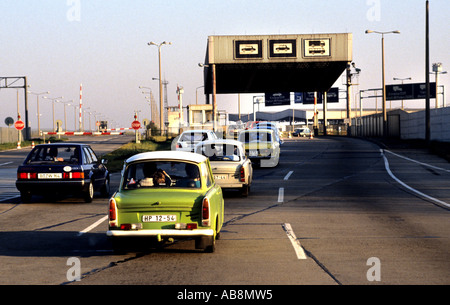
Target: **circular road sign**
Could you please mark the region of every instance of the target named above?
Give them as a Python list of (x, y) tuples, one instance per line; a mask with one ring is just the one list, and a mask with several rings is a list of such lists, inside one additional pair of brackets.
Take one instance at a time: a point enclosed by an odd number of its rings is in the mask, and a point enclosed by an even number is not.
[(19, 120), (15, 122), (14, 125), (17, 130), (23, 130), (25, 126), (25, 123), (23, 121)]
[(141, 128), (141, 124), (140, 122), (136, 120), (137, 121), (133, 121), (131, 127), (135, 130), (139, 130)]
[(8, 127), (13, 125), (14, 123), (14, 119), (12, 117), (8, 117), (5, 119), (5, 123)]

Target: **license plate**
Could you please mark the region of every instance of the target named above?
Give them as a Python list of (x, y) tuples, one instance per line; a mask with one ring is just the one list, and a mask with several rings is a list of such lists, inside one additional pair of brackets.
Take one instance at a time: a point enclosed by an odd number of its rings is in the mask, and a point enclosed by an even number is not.
[(142, 217), (142, 221), (145, 222), (176, 222), (177, 217), (175, 216), (177, 215), (143, 215)]
[(215, 175), (214, 178), (216, 180), (224, 180), (228, 179), (228, 176), (226, 175)]
[(62, 179), (62, 173), (39, 173), (38, 175), (38, 179)]
[(250, 150), (249, 152), (249, 156), (254, 157), (258, 156), (258, 150)]

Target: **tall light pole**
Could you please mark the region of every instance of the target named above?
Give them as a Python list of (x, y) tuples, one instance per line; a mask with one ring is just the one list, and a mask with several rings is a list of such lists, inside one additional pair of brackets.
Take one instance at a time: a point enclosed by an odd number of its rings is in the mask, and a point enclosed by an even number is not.
[(40, 122), (40, 118), (39, 101), (39, 96), (42, 95), (46, 94), (50, 94), (50, 92), (49, 91), (40, 93), (36, 93), (29, 91), (27, 92), (30, 94), (32, 94), (37, 96), (37, 110), (38, 128), (38, 137), (40, 137), (41, 133)]
[(366, 30), (365, 33), (368, 34), (372, 33), (381, 34), (382, 36), (382, 100), (383, 122), (383, 135), (385, 138), (388, 134), (387, 118), (386, 105), (386, 94), (385, 73), (385, 56), (384, 39), (384, 35), (387, 34), (400, 34), (400, 31), (396, 30), (396, 31), (381, 32), (370, 30)]
[(148, 45), (154, 45), (158, 47), (159, 70), (159, 87), (160, 107), (160, 126), (161, 136), (163, 131), (164, 117), (164, 108), (163, 104), (162, 87), (163, 86), (162, 81), (161, 59), (161, 47), (164, 45), (170, 45), (173, 43), (165, 41), (159, 44), (158, 44), (154, 42), (149, 42)]
[[(439, 108), (439, 100), (438, 102), (439, 93), (438, 88), (439, 90), (439, 74), (447, 74), (447, 71), (442, 71), (442, 63), (433, 63), (433, 72), (429, 72), (435, 74), (436, 92), (435, 104), (435, 108)], [(443, 103), (442, 107), (445, 107), (445, 98), (443, 95)]]
[(53, 122), (53, 132), (56, 132), (55, 123), (55, 101), (60, 100), (58, 99), (63, 99), (63, 96), (56, 98), (42, 97), (45, 99), (53, 100), (52, 101), (52, 106)]

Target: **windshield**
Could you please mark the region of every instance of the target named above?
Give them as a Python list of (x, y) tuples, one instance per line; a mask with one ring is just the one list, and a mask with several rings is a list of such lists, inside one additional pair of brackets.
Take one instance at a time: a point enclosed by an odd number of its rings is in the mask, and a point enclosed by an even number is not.
[(44, 163), (63, 164), (61, 163), (74, 164), (79, 164), (80, 156), (79, 146), (39, 146), (34, 149), (30, 154), (27, 160), (27, 164)]
[(239, 137), (239, 141), (246, 143), (256, 142), (260, 142), (264, 141), (267, 142), (271, 142), (272, 140), (271, 134), (267, 132), (243, 132), (245, 133), (241, 133)]
[(206, 140), (208, 139), (207, 133), (198, 132), (196, 133), (186, 133), (182, 135), (179, 141), (186, 142), (195, 143), (193, 142), (198, 142)]
[(200, 153), (205, 156), (209, 158), (210, 161), (240, 161), (240, 151), (238, 146), (231, 144), (207, 144), (203, 145), (197, 149), (197, 153)]
[(150, 188), (166, 188), (171, 187), (194, 188), (200, 188), (201, 186), (199, 169), (197, 165), (192, 163), (176, 161), (147, 161), (143, 162), (138, 162), (128, 165), (124, 174), (123, 185), (123, 189)]

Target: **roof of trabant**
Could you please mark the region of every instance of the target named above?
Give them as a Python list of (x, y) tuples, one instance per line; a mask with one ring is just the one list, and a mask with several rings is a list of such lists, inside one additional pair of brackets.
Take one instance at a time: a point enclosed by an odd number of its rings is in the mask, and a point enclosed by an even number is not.
[(137, 154), (127, 159), (125, 163), (129, 163), (137, 161), (152, 160), (160, 159), (169, 160), (186, 161), (198, 163), (205, 161), (207, 158), (202, 155), (194, 153), (181, 151), (155, 151), (153, 152), (148, 152)]

